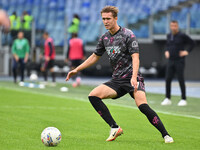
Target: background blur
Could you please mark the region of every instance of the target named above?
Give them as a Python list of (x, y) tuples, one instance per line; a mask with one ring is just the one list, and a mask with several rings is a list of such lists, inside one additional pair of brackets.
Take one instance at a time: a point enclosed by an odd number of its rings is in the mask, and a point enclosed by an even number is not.
[[(50, 36), (54, 39), (54, 43), (56, 47), (56, 64), (55, 69), (58, 75), (63, 76), (65, 75), (65, 65), (64, 61), (66, 57), (68, 41), (70, 37), (68, 30), (73, 18), (73, 14), (78, 14), (80, 18), (80, 23), (78, 35), (84, 41), (87, 57), (94, 51), (98, 38), (106, 31), (102, 23), (100, 13), (101, 9), (106, 5), (113, 5), (119, 7), (118, 25), (125, 27), (130, 28), (134, 33), (138, 39), (140, 46), (140, 58), (141, 62), (140, 66), (140, 70), (144, 76), (151, 78), (164, 78), (165, 74), (165, 67), (166, 61), (164, 54), (166, 39), (166, 34), (169, 33), (169, 24), (170, 20), (177, 20), (179, 23), (180, 29), (196, 41), (196, 45), (192, 52), (186, 59), (185, 79), (190, 80), (200, 80), (200, 71), (199, 67), (200, 63), (200, 12), (200, 0), (0, 0), (0, 9), (5, 9), (10, 17), (14, 11), (18, 16), (22, 16), (23, 12), (26, 11), (33, 17), (31, 28), (31, 39), (30, 41), (31, 49), (29, 62), (27, 66), (26, 75), (28, 75), (32, 69), (39, 71), (37, 67), (40, 62), (39, 56), (43, 51), (44, 40), (42, 38), (42, 33), (45, 31), (49, 32)], [(11, 61), (12, 57), (10, 48), (13, 40), (11, 34), (3, 34), (1, 31), (0, 36), (0, 75), (5, 76), (11, 76)], [(82, 72), (83, 74), (89, 76), (110, 76), (112, 71), (105, 54), (96, 65)]]

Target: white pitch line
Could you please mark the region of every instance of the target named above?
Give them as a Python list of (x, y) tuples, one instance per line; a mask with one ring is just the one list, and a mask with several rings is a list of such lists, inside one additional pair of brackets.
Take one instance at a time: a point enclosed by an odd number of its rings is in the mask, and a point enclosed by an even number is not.
[[(48, 93), (49, 94), (42, 93), (38, 93), (34, 91), (31, 91), (13, 88), (8, 87), (4, 87), (0, 86), (1, 87), (5, 89), (15, 90), (16, 91), (30, 93), (40, 95), (51, 96), (61, 98), (70, 98), (68, 99), (72, 98), (70, 97), (66, 95), (67, 96), (56, 95)], [(173, 113), (162, 111), (155, 111), (157, 112), (168, 115), (177, 116), (183, 117), (196, 119), (200, 119), (200, 117), (191, 115), (186, 115)], [(109, 105), (122, 107), (127, 108), (134, 109), (138, 109), (137, 107), (124, 105), (118, 104), (113, 104), (109, 103)], [(87, 101), (86, 100), (86, 99), (78, 97), (73, 97), (74, 100), (85, 102), (89, 102)]]
[(58, 110), (56, 109), (63, 110), (71, 110), (69, 111), (76, 110), (74, 111), (79, 110), (90, 110), (83, 107), (55, 107), (47, 106), (49, 107), (45, 106), (30, 106), (26, 105), (18, 106), (14, 105), (16, 106), (4, 105), (4, 106), (0, 106), (0, 108), (4, 109), (2, 108), (9, 109), (14, 109), (12, 108), (17, 109), (37, 109), (52, 110)]

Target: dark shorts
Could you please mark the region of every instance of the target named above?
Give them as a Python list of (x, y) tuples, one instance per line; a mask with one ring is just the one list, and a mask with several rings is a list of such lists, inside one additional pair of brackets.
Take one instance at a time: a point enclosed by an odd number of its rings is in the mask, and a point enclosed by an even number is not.
[(75, 68), (81, 64), (82, 60), (80, 59), (76, 59), (78, 60), (71, 60), (71, 67), (74, 67)]
[(49, 60), (51, 61), (45, 61), (43, 62), (42, 67), (44, 67), (46, 69), (50, 69), (54, 67), (54, 66), (55, 61), (53, 60)]
[[(127, 78), (123, 79), (111, 79), (110, 81), (103, 83), (105, 85), (111, 88), (117, 92), (117, 97), (113, 98), (114, 99), (120, 98), (121, 97), (128, 93), (129, 93), (132, 98), (134, 98), (133, 91), (134, 93), (134, 88), (131, 84), (130, 82), (131, 78)], [(140, 91), (144, 91), (145, 93), (145, 88), (144, 79), (142, 77), (138, 77), (140, 78), (137, 78), (138, 84), (138, 90)]]

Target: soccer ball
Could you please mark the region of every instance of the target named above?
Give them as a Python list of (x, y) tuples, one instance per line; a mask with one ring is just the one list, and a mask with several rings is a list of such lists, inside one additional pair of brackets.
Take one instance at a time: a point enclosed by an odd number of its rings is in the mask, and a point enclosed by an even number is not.
[(38, 78), (37, 74), (34, 73), (30, 75), (30, 79), (31, 81), (35, 81), (39, 79)]
[(61, 133), (57, 128), (53, 127), (49, 127), (45, 128), (41, 134), (41, 139), (44, 145), (49, 146), (56, 146), (60, 143), (61, 139)]

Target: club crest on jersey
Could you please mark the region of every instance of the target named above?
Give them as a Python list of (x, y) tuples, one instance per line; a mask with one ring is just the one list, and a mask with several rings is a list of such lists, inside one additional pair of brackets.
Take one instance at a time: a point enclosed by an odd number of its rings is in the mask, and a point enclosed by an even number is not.
[(137, 48), (138, 46), (138, 42), (137, 41), (133, 41), (132, 44), (132, 45), (133, 48)]
[(110, 55), (120, 53), (120, 47), (118, 46), (110, 46), (105, 48), (109, 56)]

